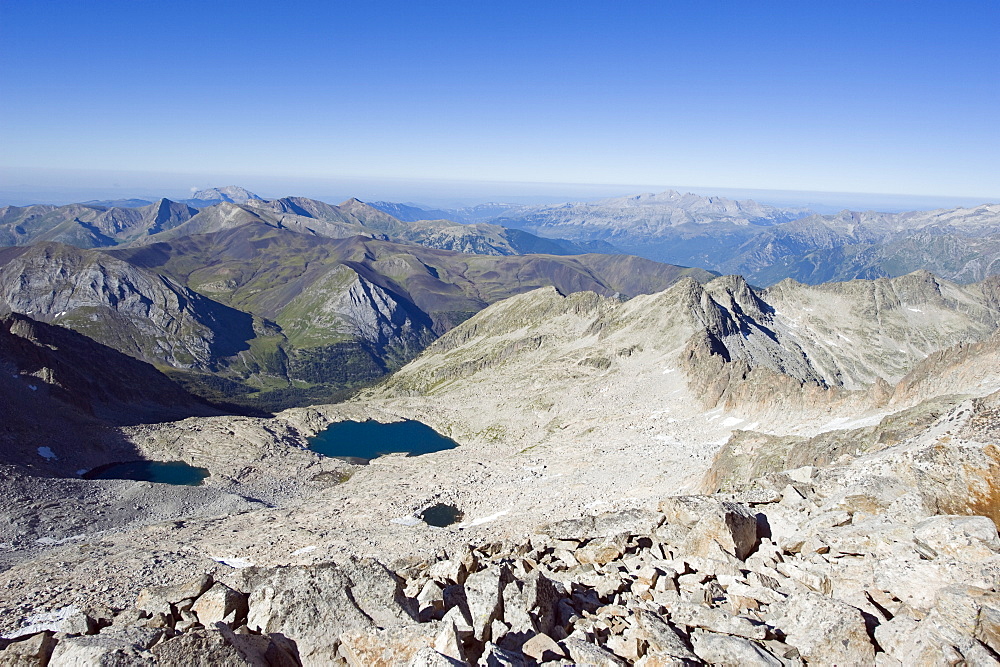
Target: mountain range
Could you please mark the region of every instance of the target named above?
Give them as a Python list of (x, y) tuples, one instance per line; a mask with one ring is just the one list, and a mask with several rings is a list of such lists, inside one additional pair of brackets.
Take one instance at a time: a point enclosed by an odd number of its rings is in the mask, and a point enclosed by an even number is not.
[[(708, 280), (710, 272), (664, 265), (627, 255), (476, 255), (357, 236), (336, 239), (294, 230), (231, 204), (222, 204), (166, 231), (143, 239), (143, 244), (109, 249), (79, 247), (45, 241), (0, 250), (0, 310), (20, 313), (43, 322), (60, 324), (134, 357), (157, 365), (197, 393), (218, 400), (246, 400), (265, 408), (278, 408), (304, 401), (333, 400), (345, 390), (378, 377), (408, 361), (435, 338), (492, 302), (548, 284), (566, 293), (582, 290), (630, 296), (663, 288), (686, 274)], [(361, 226), (343, 213), (345, 220), (330, 225)]]
[[(1000, 272), (996, 254), (1000, 244), (1000, 206), (991, 203), (976, 207), (892, 213), (843, 211), (832, 215), (817, 215), (806, 209), (773, 207), (752, 202), (669, 191), (583, 203), (539, 206), (487, 205), (477, 208), (433, 212), (460, 220), (489, 222), (523, 230), (545, 237), (556, 236), (579, 242), (602, 240), (625, 252), (660, 261), (743, 275), (756, 284), (767, 286), (788, 277), (811, 284), (840, 280), (899, 276), (920, 269), (931, 270), (942, 277), (961, 282), (975, 282)], [(396, 210), (410, 220), (421, 216), (412, 206)], [(380, 201), (374, 205), (388, 211), (392, 206)]]
[[(231, 186), (197, 193), (199, 204), (163, 200), (134, 207), (87, 204), (2, 209), (0, 219), (0, 376), (0, 664), (550, 665), (555, 664), (994, 664), (1000, 654), (1000, 484), (1000, 277), (992, 274), (996, 205), (931, 212), (817, 214), (673, 193), (535, 210), (531, 230), (568, 237), (561, 242), (471, 216), (528, 216), (525, 208), (491, 204), (465, 211), (467, 223), (414, 219), (415, 210), (289, 197), (269, 201)], [(417, 420), (456, 444), (421, 456), (385, 455), (366, 463), (323, 456), (310, 448), (313, 436), (344, 420), (382, 423)], [(524, 253), (533, 249), (582, 250), (608, 240), (647, 252), (701, 253), (716, 267), (745, 267), (749, 277), (666, 264), (632, 254)], [(94, 477), (119, 462), (166, 463), (208, 475), (198, 487)], [(877, 276), (827, 283), (827, 276)], [(431, 518), (444, 509), (453, 524)]]

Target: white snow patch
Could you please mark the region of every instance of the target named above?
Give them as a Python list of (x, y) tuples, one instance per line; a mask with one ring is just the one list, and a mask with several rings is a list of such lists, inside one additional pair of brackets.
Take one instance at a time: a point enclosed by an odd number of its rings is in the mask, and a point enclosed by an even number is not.
[(57, 456), (50, 447), (46, 446), (37, 447), (37, 451), (40, 456), (48, 460), (58, 460)]
[(419, 518), (411, 516), (403, 517), (391, 519), (390, 523), (399, 525), (408, 526), (415, 526), (423, 523)]
[(25, 619), (21, 628), (2, 636), (6, 639), (14, 639), (47, 631), (60, 632), (63, 628), (63, 623), (81, 612), (75, 604), (53, 611), (36, 614)]
[(310, 545), (305, 547), (304, 547), (292, 552), (291, 556), (296, 556), (301, 555), (315, 551), (318, 547), (314, 545)]
[(918, 313), (922, 313), (924, 312), (920, 309), (914, 308), (908, 308), (908, 310)]
[(721, 423), (725, 427), (731, 427), (742, 422), (746, 420), (736, 417), (728, 417)]
[(586, 510), (587, 509), (592, 509), (601, 505), (606, 504), (607, 504), (606, 501), (602, 500), (598, 500), (584, 506)]
[(838, 337), (848, 342), (848, 343), (852, 343), (852, 341), (847, 337), (840, 333), (838, 333)]
[(671, 368), (665, 368), (662, 373), (665, 375), (671, 373), (675, 372), (675, 369)]
[(251, 561), (242, 557), (210, 557), (215, 561), (226, 565), (235, 569), (244, 569), (256, 565)]
[(481, 525), (495, 520), (504, 515), (508, 514), (510, 510), (503, 510), (494, 514), (476, 519), (459, 525), (462, 527), (469, 527)]
[(820, 427), (817, 432), (825, 432), (833, 430), (839, 430), (877, 425), (884, 417), (885, 413), (878, 413), (867, 417), (853, 419), (842, 417), (836, 418)]
[(759, 427), (759, 422), (754, 422), (752, 423), (747, 425), (744, 430), (753, 430)]

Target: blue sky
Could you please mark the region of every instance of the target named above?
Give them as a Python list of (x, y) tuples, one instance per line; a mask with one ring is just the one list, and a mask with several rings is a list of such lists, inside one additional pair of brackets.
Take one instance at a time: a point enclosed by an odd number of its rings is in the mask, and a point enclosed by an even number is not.
[(146, 182), (218, 184), (217, 177), (288, 183), (344, 179), (624, 184), (891, 193), (1000, 199), (1000, 55), (1000, 2), (987, 2), (477, 2), (205, 2), (0, 0), (0, 166), (3, 179), (38, 185), (80, 179)]

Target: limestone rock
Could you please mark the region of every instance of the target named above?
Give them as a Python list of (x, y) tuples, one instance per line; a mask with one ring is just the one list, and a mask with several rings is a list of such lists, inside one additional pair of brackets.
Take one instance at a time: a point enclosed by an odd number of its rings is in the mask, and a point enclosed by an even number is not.
[(758, 524), (756, 513), (743, 505), (728, 502), (705, 496), (673, 496), (660, 501), (659, 507), (666, 517), (667, 523), (676, 523), (690, 530), (684, 547), (693, 555), (711, 557), (711, 543), (716, 543), (740, 560), (745, 560), (758, 546)]
[(489, 641), (492, 622), (502, 616), (503, 595), (503, 588), (509, 579), (506, 569), (495, 566), (469, 575), (465, 583), (465, 591), (471, 618), (473, 634), (477, 641)]
[(131, 628), (123, 631), (103, 632), (97, 635), (62, 638), (54, 647), (49, 666), (102, 665), (116, 666), (135, 665), (154, 665), (157, 659), (147, 650), (164, 634), (160, 631)]
[(914, 538), (929, 546), (938, 553), (966, 562), (978, 562), (995, 557), (1000, 551), (1000, 537), (992, 520), (983, 516), (955, 516), (943, 515), (925, 519), (913, 527)]
[(606, 649), (571, 636), (563, 642), (571, 660), (577, 664), (598, 667), (624, 667), (625, 662)]
[(207, 627), (211, 626), (218, 622), (238, 625), (241, 620), (246, 618), (248, 607), (246, 595), (232, 589), (224, 584), (217, 582), (197, 599), (191, 609), (196, 615), (199, 623)]
[(487, 642), (483, 653), (478, 663), (479, 667), (529, 667), (530, 663), (522, 654), (516, 652), (503, 649), (491, 642)]
[[(249, 596), (248, 626), (251, 630), (267, 633), (280, 633), (296, 642), (303, 665), (315, 665), (328, 664), (336, 660), (340, 634), (348, 631), (373, 627), (373, 618), (358, 606), (363, 594), (370, 592), (360, 588), (357, 594), (352, 594), (353, 581), (338, 565), (328, 564), (311, 567), (280, 567), (261, 572), (252, 586)], [(364, 601), (367, 610), (382, 609), (378, 616), (393, 619), (406, 615), (393, 594), (385, 595), (393, 586), (374, 588), (384, 595), (367, 597)], [(370, 566), (370, 576), (379, 576), (378, 568)], [(355, 566), (355, 574), (363, 566)]]
[(371, 628), (350, 630), (341, 635), (341, 652), (352, 667), (395, 667), (409, 664), (421, 649), (432, 648), (437, 630), (436, 624), (423, 624), (381, 629)]
[(0, 652), (0, 665), (7, 667), (25, 667), (48, 664), (56, 643), (52, 632), (43, 632), (8, 644)]
[(407, 667), (464, 667), (467, 663), (462, 660), (457, 660), (449, 657), (429, 647), (425, 647), (417, 651), (408, 663)]
[(754, 665), (762, 667), (780, 667), (784, 664), (777, 658), (760, 646), (746, 639), (738, 637), (712, 633), (699, 633), (692, 636), (693, 651), (701, 660), (714, 665), (723, 665), (739, 667), (746, 665)]
[(697, 657), (691, 652), (686, 643), (674, 626), (659, 616), (650, 611), (640, 608), (636, 613), (636, 620), (639, 631), (638, 637), (648, 643), (650, 651), (660, 656), (681, 660), (697, 661)]
[(806, 592), (792, 594), (784, 604), (784, 615), (777, 626), (786, 634), (786, 642), (798, 649), (802, 656), (808, 660), (831, 664), (871, 664), (874, 660), (874, 648), (868, 636), (864, 619), (859, 610), (845, 603), (817, 593)]

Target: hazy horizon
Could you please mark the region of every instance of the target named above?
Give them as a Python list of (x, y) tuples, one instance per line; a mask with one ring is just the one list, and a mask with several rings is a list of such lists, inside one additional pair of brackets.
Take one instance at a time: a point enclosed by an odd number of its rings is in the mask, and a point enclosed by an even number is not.
[(130, 199), (187, 199), (198, 189), (238, 185), (268, 199), (290, 196), (303, 196), (336, 204), (352, 197), (365, 201), (389, 201), (431, 208), (457, 208), (490, 202), (525, 204), (546, 204), (593, 201), (600, 199), (671, 190), (732, 199), (749, 199), (774, 206), (807, 207), (822, 213), (836, 212), (843, 209), (893, 211), (964, 207), (1000, 202), (1000, 197), (953, 197), (930, 194), (864, 193), (778, 190), (675, 184), (615, 184), (502, 182), (419, 179), (314, 179), (268, 178), (250, 175), (161, 174), (137, 172), (72, 172), (0, 168), (0, 205), (68, 204), (97, 200)]

